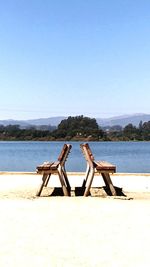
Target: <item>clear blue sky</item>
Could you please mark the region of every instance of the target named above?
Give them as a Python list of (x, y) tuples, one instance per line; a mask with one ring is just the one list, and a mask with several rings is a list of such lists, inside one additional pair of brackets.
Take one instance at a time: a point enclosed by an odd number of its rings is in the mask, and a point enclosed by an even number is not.
[(0, 119), (24, 119), (41, 118), (55, 116), (80, 115), (84, 115), (92, 117), (108, 117), (134, 113), (150, 113), (150, 0), (0, 0), (0, 7)]

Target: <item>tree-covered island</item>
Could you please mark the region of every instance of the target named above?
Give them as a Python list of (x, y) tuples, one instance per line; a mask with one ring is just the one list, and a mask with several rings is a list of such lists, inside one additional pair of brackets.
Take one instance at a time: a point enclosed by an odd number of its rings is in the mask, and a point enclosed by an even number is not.
[(131, 124), (126, 125), (124, 128), (118, 125), (110, 127), (100, 127), (97, 123), (95, 118), (84, 117), (82, 114), (81, 116), (77, 116), (73, 117), (69, 116), (68, 118), (61, 121), (57, 128), (49, 125), (41, 126), (34, 126), (22, 129), (19, 125), (10, 125), (6, 126), (0, 125), (0, 140), (3, 141), (26, 141), (24, 140), (31, 141), (55, 141), (59, 140), (70, 141), (70, 140), (75, 141), (135, 141), (150, 141), (150, 121), (144, 123), (140, 122), (138, 127)]

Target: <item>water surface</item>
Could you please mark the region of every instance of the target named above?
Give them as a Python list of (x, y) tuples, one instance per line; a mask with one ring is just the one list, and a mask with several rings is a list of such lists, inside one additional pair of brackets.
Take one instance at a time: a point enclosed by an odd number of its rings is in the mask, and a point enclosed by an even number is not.
[[(0, 144), (0, 171), (36, 171), (36, 166), (46, 161), (53, 161), (57, 160), (59, 154), (63, 146), (64, 142), (18, 142), (5, 142), (1, 141)], [(127, 172), (150, 173), (150, 142), (89, 142), (92, 151), (94, 155), (96, 160), (105, 160), (110, 162), (116, 165), (118, 172)], [(69, 171), (85, 171), (86, 165), (85, 160), (81, 151), (80, 146), (80, 142), (67, 142), (72, 144), (72, 149), (66, 164), (66, 169)]]

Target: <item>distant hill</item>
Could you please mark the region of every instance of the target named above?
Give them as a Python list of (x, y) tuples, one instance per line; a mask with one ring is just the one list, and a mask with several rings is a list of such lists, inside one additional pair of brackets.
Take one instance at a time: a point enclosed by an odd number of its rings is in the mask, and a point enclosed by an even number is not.
[[(105, 118), (96, 118), (98, 124), (103, 127), (106, 126), (110, 126), (119, 125), (123, 127), (130, 123), (131, 123), (136, 126), (138, 126), (140, 121), (145, 122), (150, 121), (150, 114), (134, 114), (130, 115), (127, 115), (114, 117), (103, 119)], [(54, 126), (58, 126), (58, 125), (62, 120), (67, 118), (67, 116), (58, 116), (60, 117), (41, 118), (37, 119), (23, 120), (0, 120), (0, 124), (6, 126), (11, 124), (12, 125), (19, 125), (23, 128), (25, 128), (31, 126), (49, 125)]]
[(26, 122), (28, 121), (22, 120), (15, 120), (11, 119), (9, 120), (0, 120), (0, 125), (8, 126), (9, 125), (19, 125), (23, 127), (27, 127), (31, 125)]
[(127, 115), (115, 117), (104, 119), (97, 118), (97, 123), (101, 126), (110, 126), (119, 125), (123, 127), (130, 123), (131, 123), (135, 126), (138, 126), (140, 122), (140, 121), (145, 122), (150, 121), (150, 114), (136, 114), (134, 115)]
[(42, 118), (38, 119), (26, 120), (26, 124), (27, 123), (31, 125), (35, 125), (37, 126), (41, 125), (45, 125), (58, 126), (58, 125), (62, 120), (67, 118), (68, 117), (60, 116), (58, 117)]
[(19, 125), (23, 128), (29, 127), (32, 126), (49, 125), (54, 126), (58, 126), (58, 124), (64, 119), (68, 117), (60, 116), (58, 117), (42, 118), (37, 119), (23, 120), (12, 120), (14, 119), (6, 120), (0, 120), (0, 125), (5, 125), (3, 126), (12, 125)]

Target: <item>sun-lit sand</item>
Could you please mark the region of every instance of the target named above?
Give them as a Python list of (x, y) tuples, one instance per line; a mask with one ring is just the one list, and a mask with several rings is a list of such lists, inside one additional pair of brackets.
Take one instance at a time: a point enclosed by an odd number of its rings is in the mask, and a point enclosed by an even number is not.
[[(122, 189), (124, 196), (112, 197), (103, 194), (99, 197), (94, 196), (96, 191), (92, 191), (90, 196), (86, 198), (81, 196), (75, 197), (49, 196), (52, 191), (49, 187), (42, 192), (42, 197), (36, 197), (36, 193), (41, 181), (41, 176), (34, 174), (20, 174), (0, 173), (0, 212), (1, 216), (0, 223), (1, 234), (0, 239), (0, 266), (5, 267), (27, 266), (56, 267), (86, 266), (118, 267), (134, 266), (139, 267), (150, 267), (149, 253), (150, 235), (150, 175), (135, 174), (131, 175), (127, 174), (113, 175), (112, 178), (114, 185)], [(83, 175), (68, 175), (72, 188), (72, 196), (74, 191), (74, 187), (82, 184)], [(103, 181), (98, 175), (94, 180), (93, 187), (99, 186), (103, 187)], [(58, 186), (59, 182), (56, 177), (52, 177), (49, 186)]]

